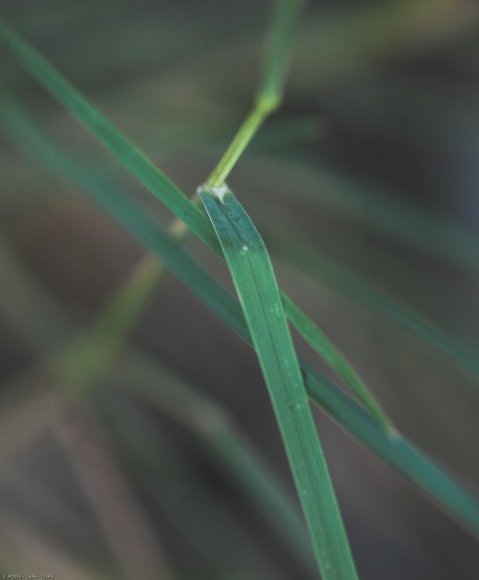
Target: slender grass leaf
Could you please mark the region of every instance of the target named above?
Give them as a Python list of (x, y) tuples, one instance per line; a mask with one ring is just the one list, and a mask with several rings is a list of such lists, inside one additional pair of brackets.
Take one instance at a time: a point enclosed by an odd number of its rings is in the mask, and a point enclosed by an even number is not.
[[(105, 190), (111, 190), (113, 186), (105, 176), (82, 166), (44, 139), (34, 128), (18, 107), (12, 105), (5, 97), (1, 102), (0, 113), (0, 119), (3, 126), (15, 140), (21, 139), (24, 146), (28, 148), (33, 147), (37, 153), (50, 165), (59, 170), (68, 179), (73, 180), (90, 191), (95, 191), (97, 202)], [(297, 329), (303, 337), (345, 380), (352, 390), (358, 394), (367, 404), (375, 399), (371, 394), (365, 395), (368, 391), (357, 375), (352, 370), (344, 358), (317, 327), (311, 322), (307, 325), (298, 323), (307, 320), (306, 315), (282, 292), (285, 302), (286, 312), (293, 324), (298, 324)], [(381, 411), (380, 404), (376, 403), (369, 408), (386, 428), (391, 429), (389, 420)], [(125, 197), (121, 197), (118, 189), (118, 203), (110, 207), (116, 213), (121, 212)], [(215, 239), (216, 244), (210, 247), (217, 251), (218, 245)], [(136, 216), (141, 219), (134, 211), (131, 222)], [(192, 202), (187, 200), (189, 204), (196, 208)], [(357, 387), (362, 384), (362, 388)], [(331, 356), (333, 351), (335, 355)]]
[(324, 579), (352, 579), (357, 577), (350, 549), (324, 455), (320, 444), (283, 307), (278, 286), (267, 251), (259, 234), (246, 213), (231, 192), (224, 185), (220, 191), (200, 188), (199, 195), (216, 231), (237, 291), (273, 406), (293, 476), (309, 529), (315, 554)]
[[(32, 47), (23, 39), (6, 23), (0, 19), (0, 35), (21, 59), (28, 71), (95, 135), (117, 158), (142, 183), (200, 238), (215, 251), (219, 251), (218, 241), (213, 234), (211, 226), (205, 215), (137, 148), (71, 85)], [(259, 99), (258, 105), (248, 117), (240, 130), (210, 178), (222, 180), (225, 174), (224, 169), (231, 169), (238, 157), (235, 148), (242, 151), (264, 118), (275, 105), (263, 106)], [(290, 31), (297, 17), (299, 5), (290, 11), (288, 2), (282, 4), (277, 22)], [(11, 125), (12, 120), (8, 118), (15, 112), (5, 99), (0, 107), (8, 109), (4, 113), (4, 122)], [(321, 336), (312, 346), (321, 345), (325, 336)], [(357, 381), (349, 385), (355, 392), (357, 388)], [(376, 404), (373, 410), (376, 414), (381, 408)], [(382, 416), (383, 425), (388, 423), (388, 419)], [(277, 37), (284, 43), (284, 33)], [(276, 73), (272, 76), (279, 82), (280, 77)], [(340, 373), (345, 369), (332, 367)], [(291, 314), (287, 305), (287, 315), (291, 318)], [(273, 87), (272, 81), (268, 81), (268, 87)], [(311, 326), (305, 338), (311, 335)], [(324, 357), (331, 359), (329, 351)], [(298, 331), (303, 334), (303, 329), (299, 326)], [(348, 373), (344, 378), (349, 379)]]
[(381, 189), (360, 181), (347, 177), (318, 159), (302, 155), (300, 159), (291, 156), (289, 167), (290, 177), (302, 185), (298, 189), (298, 193), (312, 203), (327, 207), (334, 211), (361, 222), (388, 238), (392, 238), (414, 249), (461, 266), (474, 272), (479, 272), (479, 240), (477, 234), (462, 227), (452, 219), (447, 219), (439, 214), (421, 209), (406, 200)]
[(346, 382), (359, 399), (384, 428), (392, 434), (396, 432), (390, 420), (387, 417), (379, 404), (370, 392), (354, 369), (340, 353), (331, 342), (314, 323), (287, 295), (283, 295), (283, 302), (289, 314), (289, 318), (292, 324), (298, 329), (302, 336), (312, 347), (317, 352), (331, 365)]
[[(93, 174), (65, 154), (64, 148), (60, 149), (38, 132), (20, 110), (9, 107), (7, 116), (2, 115), (2, 123), (10, 139), (35, 159), (39, 160), (64, 177), (80, 186), (90, 198), (165, 262), (166, 266), (202, 301), (242, 338), (250, 342), (249, 334), (238, 302), (207, 273), (182, 246), (159, 228), (157, 222), (140, 206), (102, 176)], [(421, 489), (427, 497), (433, 500), (479, 537), (479, 500), (445, 471), (441, 469), (405, 439), (398, 435), (394, 439), (385, 433), (362, 407), (317, 372), (307, 368), (302, 364), (309, 396), (336, 419), (347, 430)]]
[(296, 26), (302, 9), (304, 4), (303, 0), (275, 0), (275, 13), (273, 18), (269, 40), (265, 54), (265, 61), (263, 73), (263, 78), (258, 93), (258, 98), (267, 101), (275, 102), (280, 99), (284, 83), (287, 68), (286, 64), (289, 56), (289, 50)]
[(479, 502), (478, 498), (427, 456), (401, 435), (389, 437), (354, 400), (345, 393), (337, 389), (329, 380), (305, 363), (301, 363), (309, 396), (360, 441), (415, 485), (440, 507), (446, 508), (455, 519), (465, 525), (479, 539)]
[(2, 19), (0, 19), (0, 36), (21, 60), (28, 72), (72, 113), (121, 163), (131, 173), (172, 212), (183, 221), (202, 239), (213, 248), (217, 247), (217, 243), (208, 220), (201, 212), (150, 160), (97, 109), (92, 105), (67, 81), (32, 47)]
[[(265, 554), (263, 548), (231, 508), (231, 502), (219, 500), (216, 490), (212, 489), (185, 460), (183, 452), (172, 438), (158, 429), (158, 423), (149, 413), (145, 413), (133, 400), (117, 390), (105, 397), (106, 390), (102, 389), (95, 396), (95, 409), (101, 416), (102, 422), (106, 422), (114, 435), (112, 442), (120, 456), (125, 460), (130, 472), (141, 484), (142, 490), (153, 510), (158, 511), (171, 527), (186, 543), (189, 550), (217, 566), (220, 562), (225, 569), (221, 575), (206, 575), (205, 578), (231, 578), (225, 570), (241, 571), (240, 578), (260, 580), (285, 580), (279, 569), (277, 559)], [(198, 577), (196, 569), (186, 576)], [(125, 429), (126, 425), (132, 424), (135, 428)]]
[(380, 315), (392, 322), (396, 327), (402, 329), (449, 358), (463, 370), (477, 379), (479, 375), (479, 357), (470, 347), (454, 336), (430, 322), (410, 309), (405, 307), (363, 280), (356, 276), (331, 263), (316, 252), (313, 253), (305, 247), (297, 244), (293, 240), (286, 243), (274, 236), (267, 236), (269, 244), (285, 262), (297, 268), (350, 299), (365, 306), (371, 311)]
[[(70, 404), (73, 384), (75, 396), (84, 396), (96, 387), (106, 374), (110, 374), (113, 359), (121, 348), (124, 355), (113, 377), (116, 385), (147, 401), (179, 422), (201, 439), (221, 469), (228, 473), (238, 486), (254, 503), (257, 510), (271, 525), (273, 530), (284, 539), (285, 545), (290, 546), (298, 558), (312, 574), (316, 569), (308, 535), (301, 515), (277, 477), (252, 444), (219, 405), (207, 398), (202, 392), (130, 348), (123, 349), (127, 331), (142, 307), (150, 289), (158, 280), (162, 264), (154, 254), (147, 254), (102, 311), (93, 325), (81, 337), (65, 348), (55, 344), (56, 351), (51, 371), (66, 389), (60, 407), (60, 414)], [(44, 349), (44, 341), (57, 343), (59, 332), (64, 341), (72, 329), (65, 312), (32, 277), (27, 275), (18, 260), (13, 259), (5, 244), (0, 243), (0, 271), (8, 275), (0, 277), (0, 309), (4, 312), (12, 308), (11, 296), (19, 292), (30, 314), (30, 323), (20, 320), (21, 333), (37, 348)], [(38, 376), (36, 372), (31, 384), (38, 386)], [(29, 421), (35, 433), (40, 428)], [(10, 419), (16, 416), (14, 410), (9, 412)], [(59, 330), (56, 326), (55, 321), (62, 322)], [(8, 392), (10, 384), (2, 386)], [(3, 292), (5, 283), (9, 292)]]

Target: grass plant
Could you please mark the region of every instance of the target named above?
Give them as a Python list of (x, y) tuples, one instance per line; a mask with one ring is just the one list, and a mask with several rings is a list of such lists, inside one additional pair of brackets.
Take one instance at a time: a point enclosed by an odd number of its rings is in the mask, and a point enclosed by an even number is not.
[[(324, 580), (354, 580), (358, 576), (310, 405), (313, 400), (351, 434), (399, 472), (470, 531), (479, 535), (479, 500), (474, 493), (406, 439), (393, 424), (374, 395), (344, 355), (310, 317), (278, 286), (270, 256), (257, 226), (225, 182), (267, 118), (281, 106), (292, 42), (302, 9), (302, 1), (278, 0), (275, 5), (260, 84), (251, 109), (206, 181), (191, 199), (20, 35), (6, 22), (0, 19), (0, 38), (38, 83), (60, 102), (113, 156), (143, 186), (176, 217), (165, 229), (143, 204), (121, 188), (109, 172), (85, 164), (45, 135), (29, 118), (23, 107), (4, 94), (0, 102), (0, 128), (12, 143), (74, 185), (137, 238), (150, 251), (111, 298), (94, 323), (49, 356), (46, 367), (57, 385), (67, 384), (65, 406), (85, 397), (110, 377), (122, 388), (159, 408), (202, 438), (211, 455), (231, 476), (300, 559), (303, 566), (311, 572), (311, 554), (300, 516), (273, 471), (221, 407), (174, 377), (163, 382), (164, 369), (126, 345), (129, 332), (166, 271), (171, 272), (233, 330), (254, 347), (267, 386), (319, 569)], [(461, 368), (477, 374), (476, 356), (468, 347), (364, 283), (293, 244), (265, 234), (282, 256), (327, 284), (369, 308), (455, 360)], [(441, 243), (423, 243), (418, 220), (405, 228), (407, 209), (398, 215), (348, 206), (346, 211), (360, 216), (420, 249), (441, 254)], [(190, 231), (226, 261), (239, 301), (235, 299), (182, 243)], [(290, 333), (289, 323), (344, 382), (351, 394), (345, 392), (312, 366), (299, 359)], [(127, 353), (123, 373), (114, 372), (120, 352)], [(470, 248), (469, 239), (450, 227), (447, 232)], [(20, 288), (26, 279), (17, 268), (10, 269)], [(472, 248), (463, 264), (474, 264), (476, 252)], [(31, 338), (40, 343), (42, 330), (35, 328)], [(48, 326), (48, 317), (40, 312), (39, 326)], [(446, 255), (455, 260), (455, 249)], [(43, 304), (48, 302), (41, 291)]]

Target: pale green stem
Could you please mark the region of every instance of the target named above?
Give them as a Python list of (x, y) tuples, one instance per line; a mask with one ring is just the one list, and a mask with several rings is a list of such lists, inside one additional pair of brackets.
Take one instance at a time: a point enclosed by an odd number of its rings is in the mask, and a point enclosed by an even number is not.
[(284, 80), (287, 70), (289, 52), (303, 3), (299, 0), (275, 0), (275, 6), (263, 68), (262, 77), (254, 106), (246, 117), (229, 146), (206, 181), (206, 185), (210, 187), (217, 187), (222, 186), (230, 173), (266, 118), (279, 108), (282, 98)]
[(268, 99), (260, 97), (256, 102), (255, 106), (247, 116), (227, 149), (222, 157), (208, 178), (206, 183), (210, 187), (217, 187), (222, 185), (236, 164), (238, 160), (255, 135), (259, 128), (268, 116), (278, 108), (280, 103), (279, 99)]

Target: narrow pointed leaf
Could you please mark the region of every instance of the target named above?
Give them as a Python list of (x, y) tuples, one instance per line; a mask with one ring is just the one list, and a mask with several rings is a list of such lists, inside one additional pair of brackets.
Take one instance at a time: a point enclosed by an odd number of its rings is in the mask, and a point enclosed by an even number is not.
[(476, 379), (479, 377), (479, 357), (476, 351), (469, 345), (423, 317), (411, 309), (396, 301), (359, 277), (328, 261), (316, 252), (313, 253), (304, 246), (296, 244), (290, 240), (286, 243), (275, 237), (267, 236), (267, 242), (282, 260), (333, 289), (353, 301), (366, 307), (372, 312), (381, 316), (403, 330), (450, 359), (462, 370)]
[[(28, 57), (41, 63), (39, 80), (48, 88), (50, 84), (50, 75), (62, 90), (54, 95), (72, 112), (76, 110), (74, 106), (78, 99), (80, 110), (84, 112), (86, 120), (80, 114), (78, 118), (90, 128), (90, 118), (95, 119), (95, 127), (91, 130), (117, 157), (122, 164), (129, 169), (131, 159), (136, 160), (132, 172), (142, 181), (139, 174), (156, 175), (166, 189), (156, 189), (157, 182), (143, 181), (152, 193), (156, 195), (214, 251), (219, 252), (219, 247), (216, 237), (205, 235), (206, 229), (212, 229), (205, 215), (157, 169), (151, 165), (147, 158), (97, 111), (91, 107), (85, 99), (77, 94), (74, 88), (66, 81), (33, 49), (7, 27), (3, 31), (0, 19), (0, 36), (7, 33), (7, 37), (20, 52), (23, 58), (25, 50)], [(308, 318), (282, 291), (287, 315), (302, 336), (332, 367), (346, 382), (351, 389), (368, 407), (386, 429), (392, 430), (390, 423), (380, 406), (341, 354), (318, 328), (312, 322), (307, 326), (298, 322)], [(74, 176), (74, 180), (82, 184), (93, 182), (94, 190), (98, 182), (105, 183), (105, 178), (79, 165), (54, 147), (46, 147), (38, 142), (42, 140), (36, 133), (18, 107), (12, 105), (8, 99), (3, 98), (0, 103), (0, 119), (4, 127), (18, 138), (22, 138), (25, 133), (30, 135), (29, 139), (34, 142), (41, 156), (49, 161), (53, 156), (55, 165), (65, 174)], [(199, 231), (194, 215), (207, 222), (202, 231)], [(184, 203), (191, 208), (191, 212), (186, 213), (181, 209)], [(119, 200), (116, 212), (123, 202)], [(164, 195), (165, 199), (160, 198), (159, 191)], [(174, 189), (169, 189), (170, 184)]]
[(329, 380), (307, 364), (301, 363), (309, 396), (341, 424), (345, 426), (360, 441), (426, 494), (435, 504), (446, 508), (456, 520), (463, 523), (479, 539), (479, 499), (437, 463), (401, 435), (389, 437), (366, 412), (353, 399), (333, 385)]
[[(10, 106), (5, 116), (5, 108), (0, 107), (2, 125), (11, 141), (33, 158), (45, 164), (68, 181), (74, 183), (107, 214), (111, 216), (164, 261), (170, 271), (219, 317), (242, 338), (250, 342), (249, 333), (237, 301), (178, 243), (161, 230), (155, 220), (135, 202), (104, 178), (89, 171), (40, 133), (21, 110)], [(428, 497), (479, 537), (479, 498), (400, 435), (392, 439), (362, 407), (323, 376), (302, 364), (309, 396), (355, 437), (420, 489)]]
[(199, 195), (212, 222), (219, 239), (237, 291), (273, 406), (299, 497), (304, 511), (317, 561), (324, 579), (353, 579), (357, 577), (347, 538), (324, 455), (320, 444), (283, 307), (279, 290), (268, 254), (260, 235), (246, 213), (230, 191), (223, 187), (219, 198), (214, 191), (200, 188)]
[[(7, 23), (0, 18), (0, 36), (21, 60), (26, 69), (88, 129), (94, 134), (97, 138), (119, 161), (129, 171), (156, 197), (214, 251), (218, 253), (219, 249), (218, 242), (206, 217), (150, 160), (97, 109), (90, 104), (54, 67)], [(287, 47), (282, 36), (293, 27), (299, 13), (300, 2), (280, 2), (278, 23), (286, 27), (277, 40)], [(276, 70), (266, 85), (271, 88), (281, 81), (278, 75), (279, 63), (285, 59), (285, 52), (277, 64), (271, 63), (272, 69)], [(337, 357), (331, 358), (330, 351), (326, 353), (325, 359), (333, 362), (333, 367), (340, 375), (344, 370), (344, 365), (335, 366), (336, 360), (344, 358), (336, 351)], [(376, 402), (371, 408), (372, 412), (379, 415), (379, 421), (384, 425), (388, 425), (388, 419), (382, 414), (379, 406)], [(358, 391), (358, 381), (348, 382), (351, 375), (347, 373), (342, 375), (354, 393)], [(11, 112), (15, 117), (15, 111), (5, 99), (0, 105), (9, 109), (5, 114), (7, 123), (12, 122), (8, 118)], [(359, 394), (363, 401), (374, 401), (372, 394), (360, 389)], [(324, 334), (310, 344), (315, 348), (323, 343)], [(316, 328), (311, 325), (304, 337), (309, 343), (309, 338)], [(285, 310), (289, 318), (299, 318), (289, 311), (288, 303)], [(303, 334), (303, 327), (299, 326), (298, 331)], [(369, 398), (364, 398), (364, 392), (369, 394)], [(319, 350), (320, 356), (324, 354)]]
[(380, 405), (372, 395), (359, 376), (353, 368), (324, 334), (316, 325), (287, 295), (283, 295), (283, 300), (285, 308), (288, 312), (290, 321), (315, 351), (321, 354), (325, 361), (329, 363), (347, 383), (358, 398), (385, 429), (392, 433), (396, 432), (391, 422), (386, 416)]
[(74, 115), (121, 163), (133, 175), (171, 211), (191, 228), (194, 233), (214, 248), (218, 246), (208, 220), (201, 212), (174, 183), (149, 160), (145, 154), (141, 151), (72, 85), (48, 63), (46, 59), (27, 42), (4, 20), (0, 19), (0, 36), (21, 60), (24, 66), (33, 77)]

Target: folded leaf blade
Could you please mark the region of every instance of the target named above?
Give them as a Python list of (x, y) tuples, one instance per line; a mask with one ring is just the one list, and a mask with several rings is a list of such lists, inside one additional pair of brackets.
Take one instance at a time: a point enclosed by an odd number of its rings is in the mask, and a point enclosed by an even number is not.
[(354, 564), (327, 466), (314, 423), (298, 361), (288, 327), (280, 293), (268, 254), (261, 237), (247, 214), (231, 192), (224, 185), (219, 193), (217, 188), (200, 188), (199, 195), (212, 222), (219, 239), (237, 291), (273, 406), (298, 493), (305, 515), (318, 564), (324, 580), (357, 578)]

